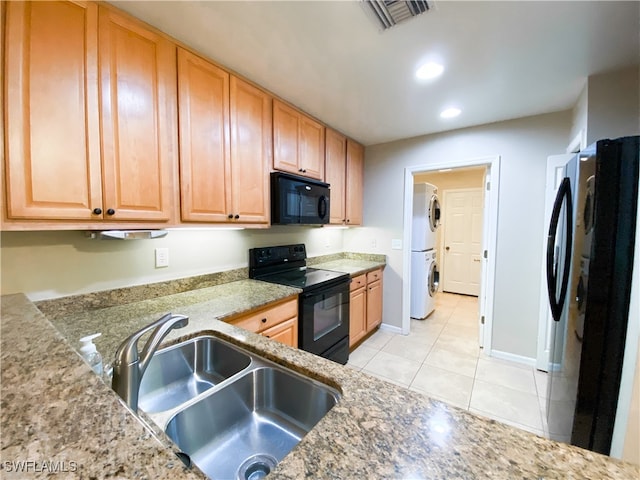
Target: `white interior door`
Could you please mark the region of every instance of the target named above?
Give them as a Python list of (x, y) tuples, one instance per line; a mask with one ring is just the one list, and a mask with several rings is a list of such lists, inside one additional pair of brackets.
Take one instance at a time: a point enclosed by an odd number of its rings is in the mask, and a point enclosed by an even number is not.
[(551, 357), (552, 343), (551, 327), (553, 322), (547, 294), (546, 275), (546, 255), (547, 239), (550, 220), (554, 202), (560, 183), (564, 177), (563, 170), (567, 163), (573, 158), (575, 154), (562, 154), (548, 157), (547, 162), (545, 197), (545, 208), (544, 227), (542, 232), (542, 253), (541, 276), (539, 321), (536, 366), (538, 370), (548, 371)]
[(444, 191), (444, 220), (442, 225), (444, 236), (443, 268), (441, 272), (443, 291), (462, 294), (478, 296), (480, 292), (483, 218), (483, 188), (478, 188), (469, 189), (449, 190)]

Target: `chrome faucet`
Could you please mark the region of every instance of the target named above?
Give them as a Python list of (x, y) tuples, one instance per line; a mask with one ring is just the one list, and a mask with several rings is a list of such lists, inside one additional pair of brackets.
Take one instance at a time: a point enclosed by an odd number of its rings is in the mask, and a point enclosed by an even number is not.
[[(138, 409), (138, 398), (141, 379), (150, 361), (162, 340), (173, 328), (181, 328), (187, 325), (189, 320), (187, 316), (168, 313), (158, 320), (150, 324), (128, 337), (120, 346), (117, 351), (113, 368), (112, 388), (129, 406), (135, 413)], [(140, 337), (153, 329), (151, 335), (144, 347), (140, 357), (138, 352), (137, 343)]]

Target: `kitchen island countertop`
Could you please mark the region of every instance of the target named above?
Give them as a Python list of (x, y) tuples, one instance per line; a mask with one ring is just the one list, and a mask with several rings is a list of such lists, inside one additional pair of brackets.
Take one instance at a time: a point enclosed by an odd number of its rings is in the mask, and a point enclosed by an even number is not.
[[(99, 347), (106, 354), (141, 322), (154, 319), (170, 305), (173, 312), (190, 315), (190, 326), (170, 333), (167, 343), (202, 332), (212, 333), (337, 388), (343, 393), (340, 401), (278, 465), (269, 478), (279, 479), (320, 478), (595, 478), (638, 479), (639, 467), (572, 446), (558, 443), (472, 414), (303, 351), (299, 351), (218, 320), (229, 315), (298, 293), (294, 290), (281, 290), (260, 282), (245, 280), (206, 292), (191, 293), (170, 299), (164, 297), (88, 312), (86, 316), (71, 318), (86, 328), (102, 327), (105, 342)], [(203, 478), (198, 470), (186, 470), (172, 451), (173, 447), (162, 434), (155, 435), (141, 424), (112, 391), (89, 368), (70, 346), (71, 338), (82, 332), (61, 334), (24, 295), (2, 296), (1, 347), (2, 478), (24, 478), (25, 474), (11, 471), (18, 461), (64, 461), (67, 469), (75, 462), (65, 478)], [(249, 305), (237, 306), (242, 297), (252, 299)]]

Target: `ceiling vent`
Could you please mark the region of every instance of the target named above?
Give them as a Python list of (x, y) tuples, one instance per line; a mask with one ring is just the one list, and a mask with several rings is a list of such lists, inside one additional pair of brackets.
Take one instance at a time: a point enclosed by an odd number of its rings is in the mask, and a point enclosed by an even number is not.
[(364, 7), (375, 19), (383, 31), (411, 18), (426, 12), (433, 7), (433, 3), (422, 0), (410, 0), (406, 1), (400, 0), (363, 0)]

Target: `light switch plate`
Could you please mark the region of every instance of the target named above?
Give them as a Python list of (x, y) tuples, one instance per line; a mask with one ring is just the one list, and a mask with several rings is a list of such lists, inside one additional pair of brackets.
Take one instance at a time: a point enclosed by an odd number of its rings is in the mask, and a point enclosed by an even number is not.
[(391, 248), (394, 250), (402, 250), (402, 239), (392, 239), (391, 244)]
[(169, 265), (169, 248), (155, 248), (155, 268), (168, 267)]

